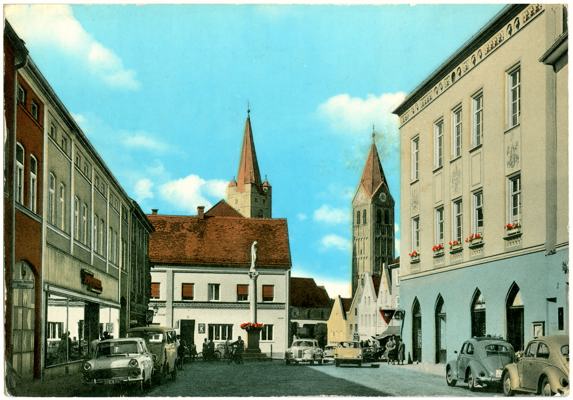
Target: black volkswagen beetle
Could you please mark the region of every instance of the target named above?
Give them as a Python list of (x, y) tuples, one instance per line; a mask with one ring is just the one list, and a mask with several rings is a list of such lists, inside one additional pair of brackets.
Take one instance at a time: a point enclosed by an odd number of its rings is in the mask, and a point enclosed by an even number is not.
[(501, 382), (502, 374), (505, 365), (514, 361), (514, 350), (511, 344), (501, 338), (489, 336), (483, 337), (475, 337), (464, 342), (460, 351), (456, 359), (449, 361), (446, 367), (446, 381), (449, 386), (454, 386), (459, 381), (466, 382), (472, 392), (475, 388), (495, 385), (499, 386)]

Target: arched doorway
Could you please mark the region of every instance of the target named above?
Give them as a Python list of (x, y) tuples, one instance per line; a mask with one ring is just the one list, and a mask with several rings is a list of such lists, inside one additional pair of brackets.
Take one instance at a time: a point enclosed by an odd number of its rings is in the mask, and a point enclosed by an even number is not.
[(24, 379), (32, 379), (34, 370), (34, 342), (35, 320), (35, 279), (33, 271), (30, 265), (23, 261), (15, 264), (12, 279), (12, 297), (13, 295), (12, 310), (13, 321), (12, 328), (12, 333), (13, 337), (12, 342), (13, 347), (12, 352), (12, 366), (17, 373)]
[(415, 297), (412, 309), (412, 353), (413, 361), (421, 361), (422, 357), (422, 318), (420, 306), (419, 301)]
[(524, 340), (524, 308), (520, 292), (520, 288), (517, 284), (513, 283), (508, 294), (506, 302), (506, 322), (507, 334), (506, 336), (509, 343), (514, 347), (515, 351), (523, 350)]
[(471, 306), (471, 336), (473, 337), (486, 336), (486, 304), (482, 294), (480, 290), (476, 288)]
[(441, 295), (438, 295), (438, 299), (436, 305), (435, 311), (436, 353), (436, 363), (447, 363), (446, 337), (446, 313), (443, 299)]

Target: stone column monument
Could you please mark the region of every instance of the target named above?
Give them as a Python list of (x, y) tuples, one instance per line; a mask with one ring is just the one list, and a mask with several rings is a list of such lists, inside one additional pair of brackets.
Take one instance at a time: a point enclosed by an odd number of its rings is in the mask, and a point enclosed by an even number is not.
[(249, 272), (248, 272), (250, 280), (249, 288), (250, 310), (250, 321), (246, 324), (244, 329), (247, 331), (247, 348), (245, 352), (245, 358), (258, 359), (263, 359), (267, 357), (263, 354), (262, 355), (259, 345), (260, 333), (264, 324), (258, 324), (257, 317), (257, 280), (259, 273), (256, 269), (257, 247), (257, 241), (254, 241), (251, 246), (251, 264)]

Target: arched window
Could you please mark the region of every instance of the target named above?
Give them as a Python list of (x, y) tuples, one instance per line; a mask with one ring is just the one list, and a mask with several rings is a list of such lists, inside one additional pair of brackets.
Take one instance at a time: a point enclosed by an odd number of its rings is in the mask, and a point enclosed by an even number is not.
[(476, 289), (473, 299), (471, 307), (471, 336), (473, 337), (486, 336), (486, 304), (482, 294), (479, 289)]
[(65, 185), (62, 183), (60, 183), (59, 188), (58, 208), (59, 224), (60, 228), (65, 231), (66, 230), (66, 226), (65, 222), (66, 220), (65, 199), (66, 195), (65, 194), (66, 190), (65, 189)]
[(48, 205), (48, 222), (55, 225), (56, 213), (55, 194), (56, 182), (56, 178), (54, 174), (50, 173), (49, 178), (49, 182)]
[(390, 210), (386, 209), (385, 212), (384, 218), (384, 222), (387, 226), (388, 225), (391, 223), (390, 220)]
[(363, 223), (364, 224), (368, 223), (366, 222), (367, 214), (367, 213), (365, 208), (362, 213)]
[(438, 295), (435, 311), (436, 349), (436, 363), (443, 363), (447, 362), (446, 331), (446, 312), (443, 299), (441, 295)]
[(382, 212), (379, 208), (377, 211), (376, 222), (379, 224), (383, 223), (382, 222)]
[(29, 207), (32, 212), (37, 212), (37, 180), (38, 166), (37, 159), (31, 154), (30, 161), (30, 192), (29, 203), (30, 201)]
[(506, 336), (509, 343), (511, 343), (515, 351), (523, 350), (524, 346), (524, 307), (519, 286), (514, 282), (509, 290), (506, 302), (506, 324), (507, 334)]
[(25, 154), (23, 146), (19, 143), (17, 143), (16, 147), (16, 187), (15, 200), (17, 203), (24, 204), (24, 162)]
[(419, 302), (417, 298), (415, 298), (413, 303), (412, 310), (412, 353), (413, 361), (422, 361), (422, 316)]
[(359, 209), (356, 213), (356, 224), (359, 225), (360, 223), (360, 211)]

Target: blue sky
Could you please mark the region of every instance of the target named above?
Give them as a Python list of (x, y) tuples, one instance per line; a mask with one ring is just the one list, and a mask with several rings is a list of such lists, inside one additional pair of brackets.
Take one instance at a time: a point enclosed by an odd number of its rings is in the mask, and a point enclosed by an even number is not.
[(183, 5), (58, 5), (8, 6), (4, 13), (29, 48), (31, 56), (129, 194), (149, 213), (152, 207), (166, 214), (194, 214), (197, 205), (211, 206), (223, 197), (227, 182), (236, 175), (248, 101), (260, 169), (273, 186), (273, 216), (288, 218), (294, 276), (310, 276), (328, 288), (330, 295), (349, 295), (350, 279), (351, 200), (358, 184), (370, 142), (373, 123), (376, 127), (378, 148), (396, 206), (396, 220), (399, 224), (399, 168), (397, 119), (390, 112), (430, 73), (501, 9), (503, 5), (363, 5), (359, 6), (337, 5)]

